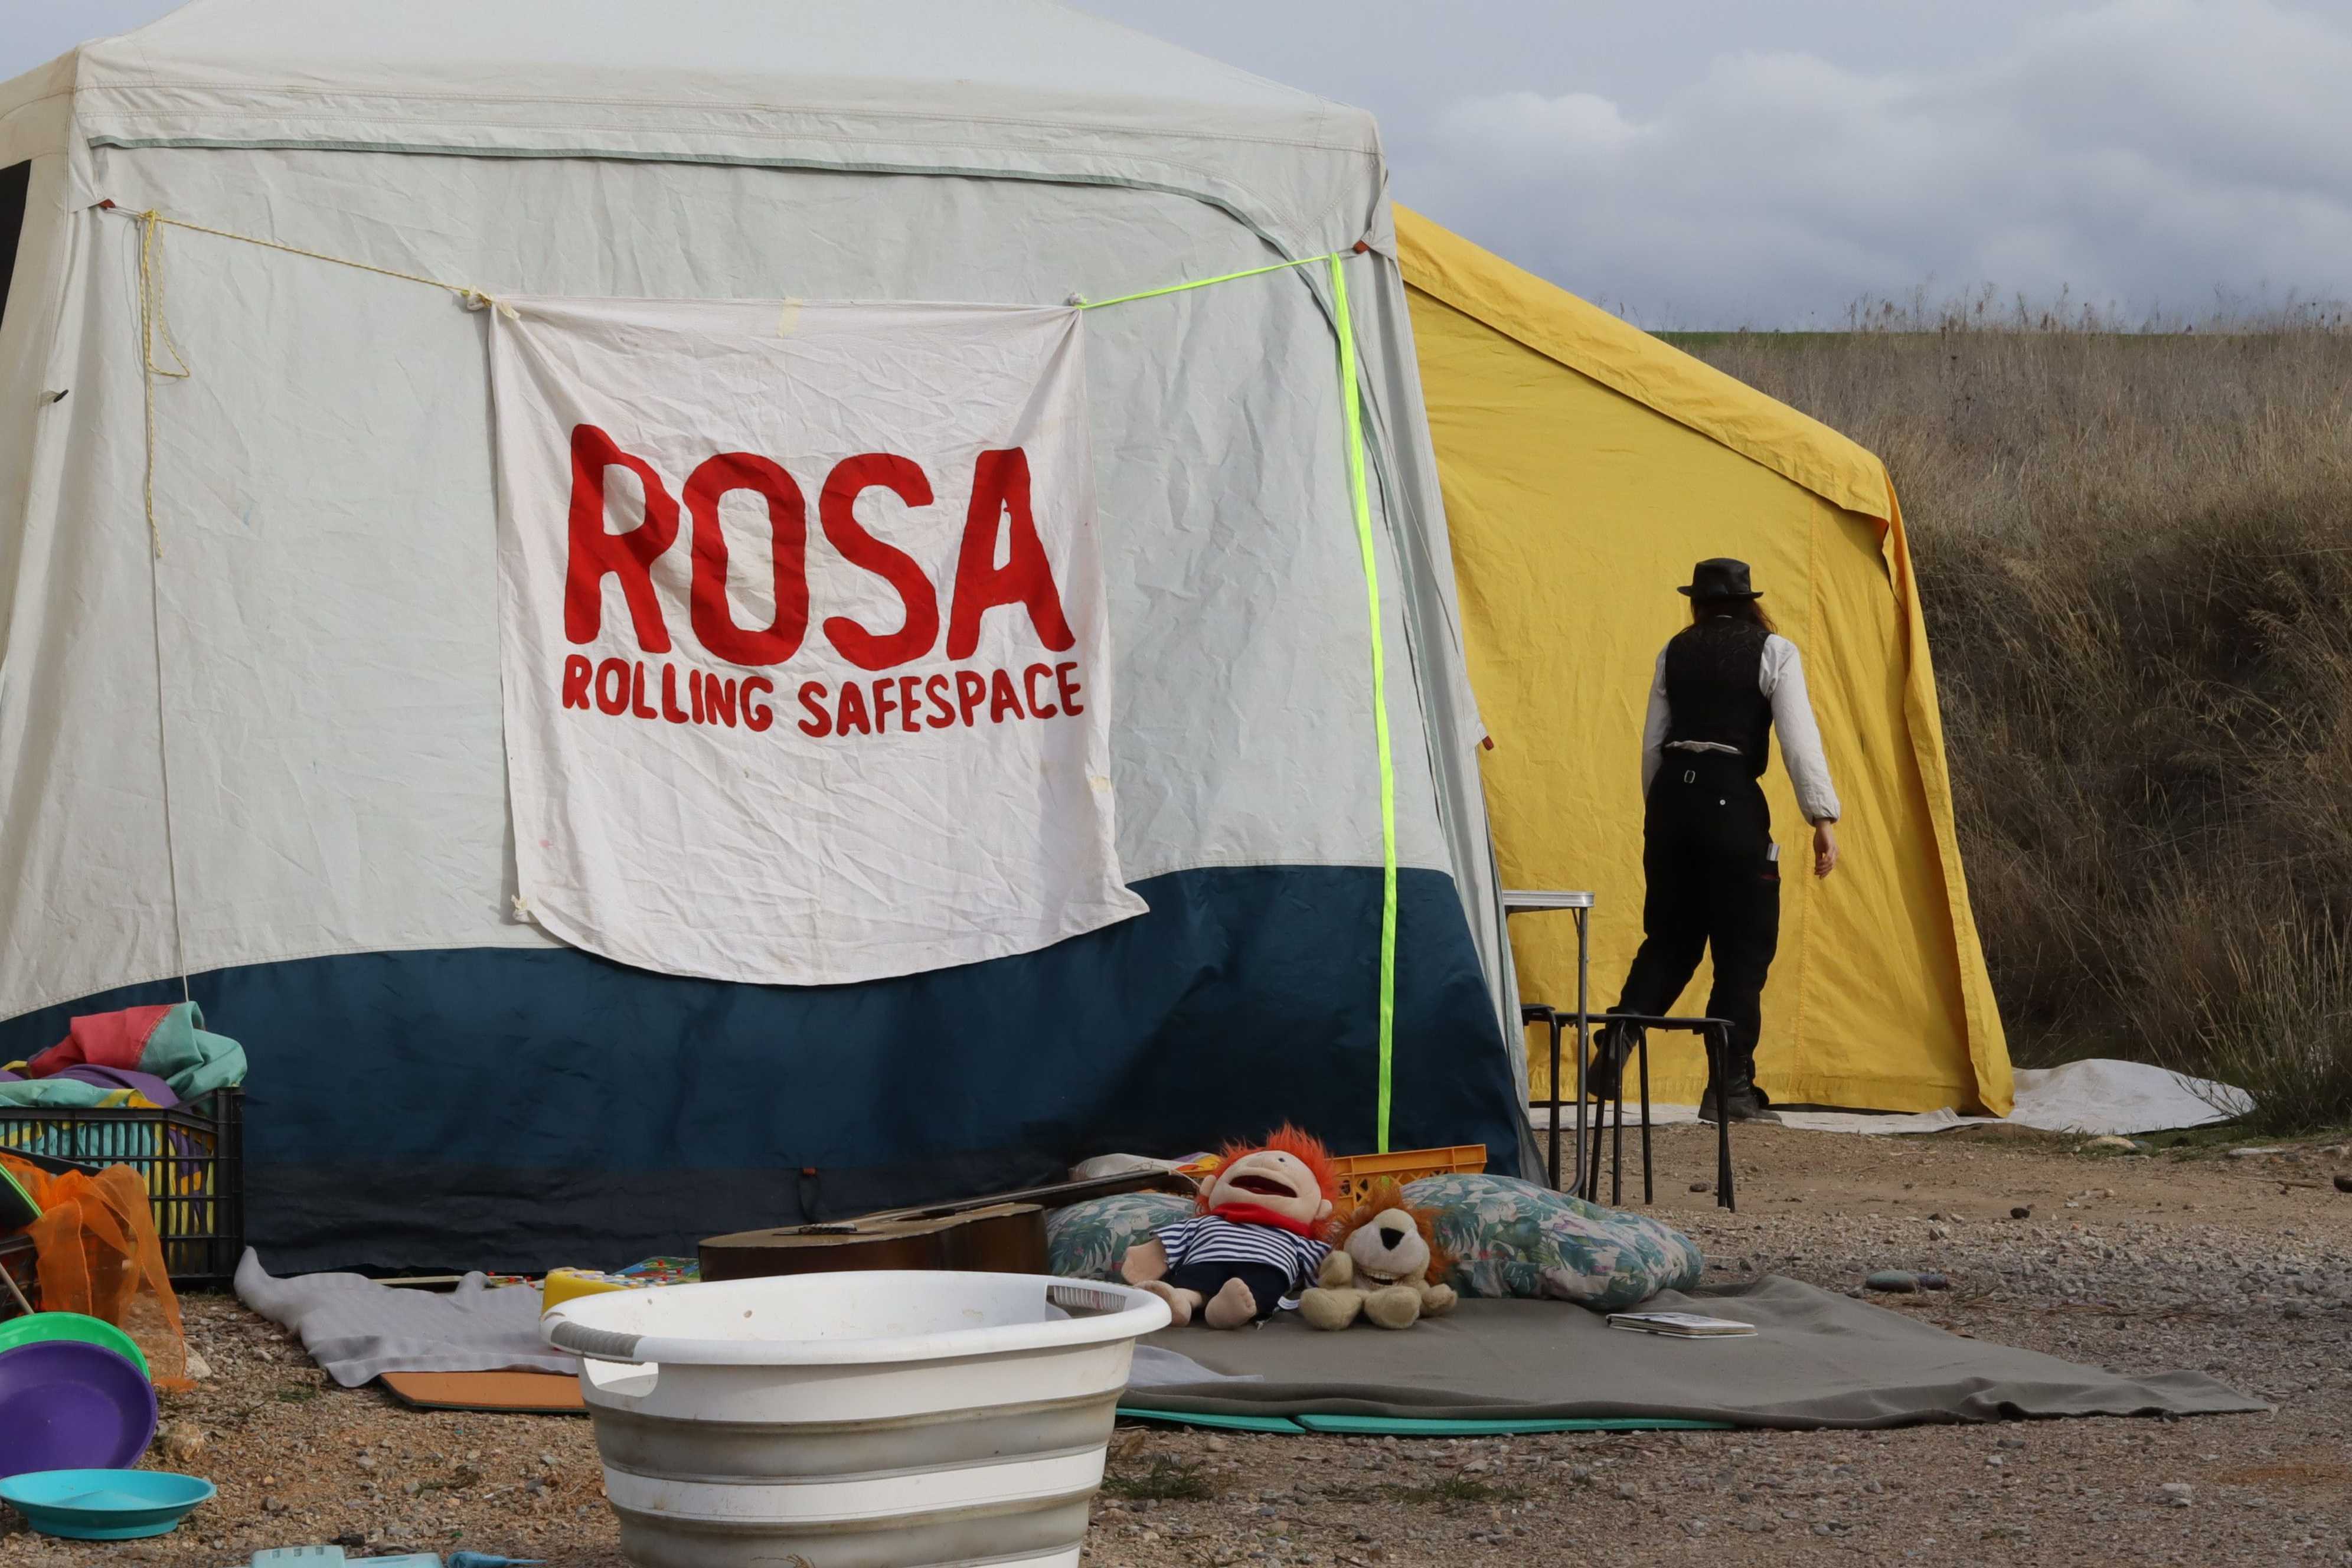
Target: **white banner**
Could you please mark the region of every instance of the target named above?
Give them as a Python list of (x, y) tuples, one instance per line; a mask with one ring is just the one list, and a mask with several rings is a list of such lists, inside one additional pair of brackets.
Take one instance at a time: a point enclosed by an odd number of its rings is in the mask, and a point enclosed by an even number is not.
[(521, 912), (563, 942), (646, 969), (755, 984), (860, 982), (1032, 951), (1143, 911), (1116, 862), (1108, 738), (1110, 669), (1084, 394), (1081, 315), (1073, 309), (519, 299), (490, 314), (502, 527), (499, 555), (506, 741)]

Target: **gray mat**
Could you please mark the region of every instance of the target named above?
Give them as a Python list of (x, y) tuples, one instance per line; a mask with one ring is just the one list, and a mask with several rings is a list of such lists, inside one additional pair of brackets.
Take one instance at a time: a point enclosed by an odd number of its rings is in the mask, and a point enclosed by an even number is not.
[(2194, 1371), (2130, 1376), (1947, 1332), (1897, 1312), (1778, 1276), (1747, 1285), (1654, 1297), (1642, 1310), (1692, 1310), (1755, 1323), (1756, 1336), (1687, 1342), (1610, 1329), (1602, 1316), (1562, 1302), (1528, 1300), (1465, 1300), (1454, 1314), (1395, 1333), (1360, 1325), (1337, 1334), (1315, 1331), (1289, 1313), (1255, 1331), (1170, 1330), (1145, 1341), (1176, 1350), (1223, 1375), (1261, 1375), (1264, 1382), (1151, 1387), (1130, 1403), (1176, 1414), (1232, 1416), (1318, 1415), (1481, 1421), (1658, 1416), (1773, 1427), (1854, 1427), (2075, 1415), (2181, 1415), (2267, 1411), (2270, 1407)]
[(1224, 1384), (1263, 1381), (1250, 1375), (1234, 1376), (1217, 1373), (1190, 1357), (1157, 1343), (1139, 1343), (1134, 1350), (1128, 1387), (1131, 1391), (1160, 1388), (1171, 1385)]

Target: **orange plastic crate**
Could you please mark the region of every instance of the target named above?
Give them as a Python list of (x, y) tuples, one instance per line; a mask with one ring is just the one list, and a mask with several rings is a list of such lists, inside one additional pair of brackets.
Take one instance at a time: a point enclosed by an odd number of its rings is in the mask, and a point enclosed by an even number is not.
[(1488, 1158), (1486, 1145), (1463, 1145), (1335, 1157), (1333, 1166), (1340, 1180), (1343, 1195), (1338, 1206), (1342, 1212), (1364, 1202), (1375, 1183), (1386, 1178), (1403, 1184), (1438, 1173), (1483, 1173)]

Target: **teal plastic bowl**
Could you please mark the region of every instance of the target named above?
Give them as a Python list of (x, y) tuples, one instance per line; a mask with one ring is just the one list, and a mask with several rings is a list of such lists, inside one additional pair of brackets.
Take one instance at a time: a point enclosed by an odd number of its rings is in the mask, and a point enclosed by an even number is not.
[(37, 1532), (67, 1539), (109, 1541), (163, 1535), (174, 1529), (190, 1511), (216, 1494), (213, 1483), (199, 1478), (163, 1471), (93, 1468), (28, 1472), (0, 1479), (0, 1499), (19, 1510)]

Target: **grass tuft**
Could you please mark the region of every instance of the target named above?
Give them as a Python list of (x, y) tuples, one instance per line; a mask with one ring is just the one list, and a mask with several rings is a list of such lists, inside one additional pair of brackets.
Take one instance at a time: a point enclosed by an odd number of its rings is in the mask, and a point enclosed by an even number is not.
[(1391, 1485), (1381, 1488), (1381, 1493), (1391, 1500), (1410, 1506), (1438, 1507), (1509, 1503), (1521, 1500), (1525, 1495), (1521, 1489), (1506, 1485), (1496, 1485), (1460, 1476), (1452, 1476), (1423, 1486)]
[(1201, 1465), (1155, 1455), (1147, 1468), (1140, 1472), (1115, 1469), (1105, 1474), (1101, 1490), (1111, 1497), (1131, 1500), (1201, 1500), (1214, 1496), (1214, 1484), (1202, 1473)]

